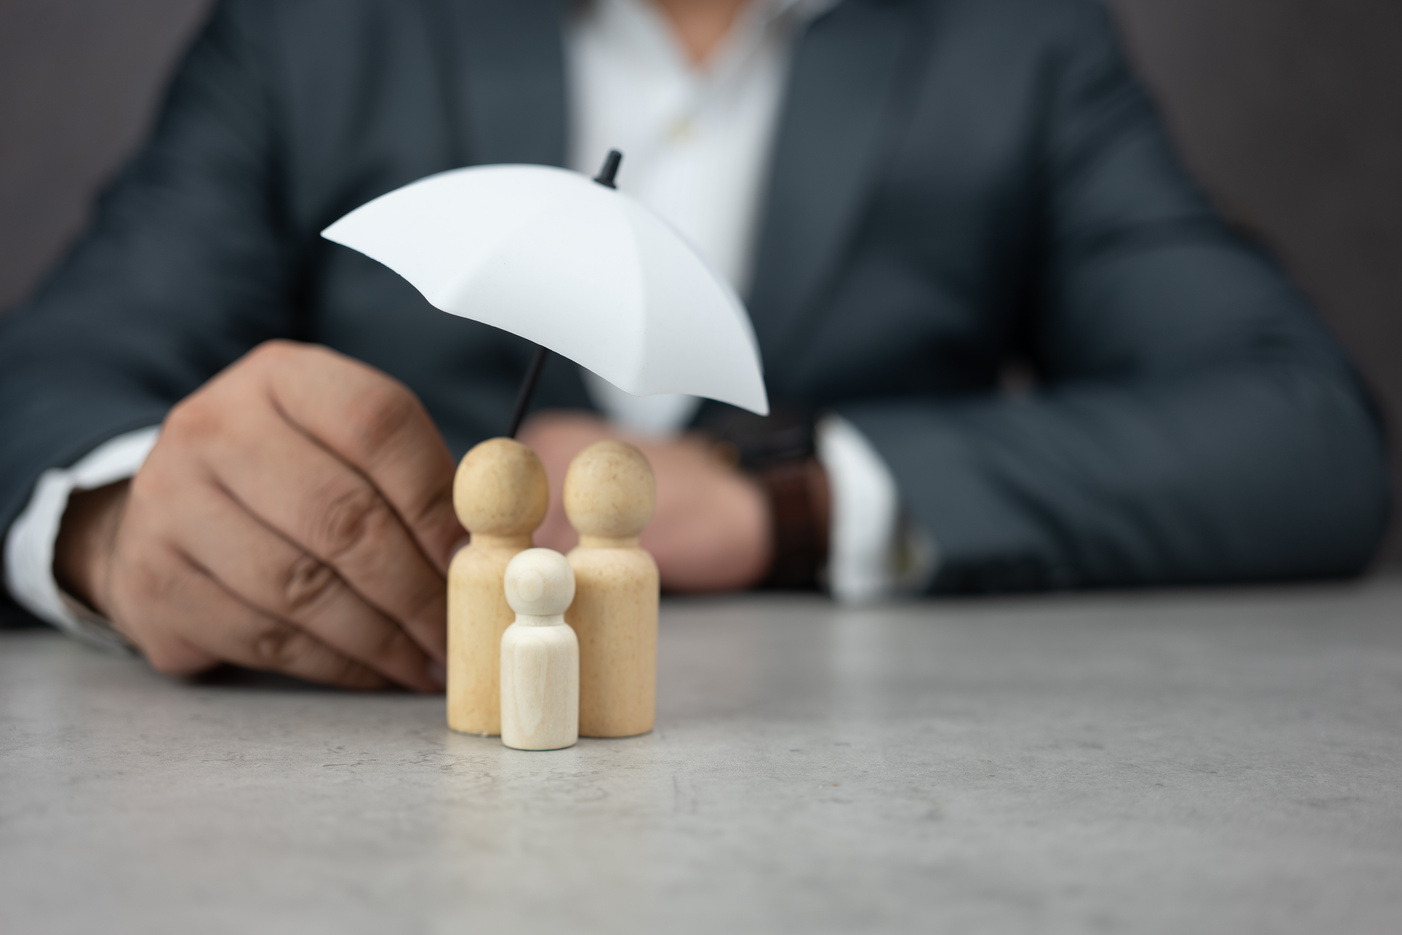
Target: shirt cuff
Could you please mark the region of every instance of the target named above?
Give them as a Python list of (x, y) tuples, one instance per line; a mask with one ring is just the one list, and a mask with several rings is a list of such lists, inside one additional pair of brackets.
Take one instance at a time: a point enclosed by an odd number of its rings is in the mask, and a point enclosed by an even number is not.
[(5, 537), (4, 562), (5, 585), (13, 598), (31, 613), (83, 641), (106, 648), (128, 650), (127, 643), (104, 619), (59, 588), (53, 572), (54, 549), (71, 491), (95, 489), (134, 476), (155, 444), (159, 431), (158, 425), (123, 434), (104, 443), (70, 467), (46, 470), (39, 478), (27, 506), (11, 525)]
[(854, 425), (837, 415), (826, 415), (816, 425), (816, 453), (828, 476), (832, 499), (828, 583), (833, 597), (844, 604), (870, 603), (918, 592), (932, 580), (938, 566), (937, 544), (904, 519), (896, 482), (878, 452)]

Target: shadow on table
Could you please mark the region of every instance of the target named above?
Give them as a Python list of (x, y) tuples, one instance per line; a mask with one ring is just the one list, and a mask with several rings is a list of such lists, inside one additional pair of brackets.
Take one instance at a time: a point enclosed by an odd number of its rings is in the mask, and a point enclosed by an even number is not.
[(290, 676), (247, 669), (231, 665), (225, 665), (183, 680), (193, 687), (222, 689), (226, 688), (272, 692), (294, 692), (298, 693), (374, 695), (381, 696), (402, 695), (408, 697), (422, 697), (410, 691), (394, 688), (364, 692), (306, 682)]

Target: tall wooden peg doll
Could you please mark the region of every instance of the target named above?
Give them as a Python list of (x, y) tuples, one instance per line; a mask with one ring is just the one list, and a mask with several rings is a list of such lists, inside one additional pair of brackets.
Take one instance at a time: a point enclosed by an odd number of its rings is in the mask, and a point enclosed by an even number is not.
[(578, 546), (568, 556), (576, 578), (576, 599), (565, 616), (576, 632), (580, 646), (580, 735), (588, 737), (624, 737), (648, 732), (654, 727), (655, 711), (659, 573), (653, 558), (639, 546), (638, 538), (653, 514), (656, 484), (646, 456), (629, 444), (605, 440), (585, 448), (571, 463), (564, 486), (564, 505), (568, 518), (580, 537)]
[(495, 438), (480, 443), (465, 455), (456, 472), (453, 495), (458, 518), (471, 535), (471, 543), (457, 552), (450, 566), (448, 584), (448, 672), (447, 701), (448, 725), (456, 731), (493, 736), (501, 732), (499, 668), (501, 636), (515, 616), (504, 595), (504, 573), (513, 557), (531, 546), (531, 535), (545, 517), (549, 495), (545, 470), (533, 451), (513, 439)]

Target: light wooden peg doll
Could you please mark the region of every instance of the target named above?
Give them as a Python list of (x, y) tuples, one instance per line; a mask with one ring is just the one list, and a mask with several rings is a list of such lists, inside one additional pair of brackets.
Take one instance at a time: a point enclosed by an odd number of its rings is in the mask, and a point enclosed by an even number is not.
[(543, 520), (548, 504), (548, 485), (544, 469), (536, 455), (526, 446), (505, 437), (482, 442), (465, 455), (454, 478), (454, 504), (459, 520), (471, 534), (471, 543), (457, 552), (450, 566), (448, 584), (448, 658), (447, 713), (449, 726), (456, 731), (492, 736), (501, 732), (499, 669), (501, 636), (515, 618), (503, 591), (504, 572), (513, 557), (531, 546), (531, 535)]
[(638, 545), (638, 538), (653, 514), (656, 484), (647, 458), (634, 447), (618, 441), (602, 441), (585, 448), (571, 463), (564, 486), (564, 505), (568, 518), (580, 536), (579, 544), (568, 556), (577, 581), (575, 601), (565, 616), (579, 637), (581, 662), (580, 735), (588, 737), (625, 737), (652, 730), (655, 716), (657, 630), (659, 601), (659, 573), (653, 558)]
[(554, 750), (575, 745), (579, 735), (579, 643), (563, 615), (575, 595), (575, 578), (565, 557), (550, 549), (534, 548), (518, 553), (507, 566), (504, 579), (504, 595), (516, 614), (515, 621), (502, 636), (500, 658), (501, 712), (501, 739), (506, 746), (523, 750)]

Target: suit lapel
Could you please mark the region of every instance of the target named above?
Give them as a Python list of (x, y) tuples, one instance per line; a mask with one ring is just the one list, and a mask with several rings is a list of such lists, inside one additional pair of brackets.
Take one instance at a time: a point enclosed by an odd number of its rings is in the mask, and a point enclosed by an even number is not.
[(461, 158), (465, 164), (524, 163), (564, 166), (567, 156), (566, 131), (567, 113), (563, 43), (566, 9), (565, 0), (440, 0), (446, 28), (452, 31), (457, 73), (454, 77), (462, 132)]
[(771, 377), (781, 373), (786, 356), (775, 353), (793, 334), (804, 314), (814, 307), (835, 268), (876, 175), (887, 139), (883, 131), (897, 109), (898, 79), (914, 28), (912, 4), (850, 0), (812, 23), (795, 48), (788, 93), (776, 140), (756, 260), (756, 274), (748, 304)]

